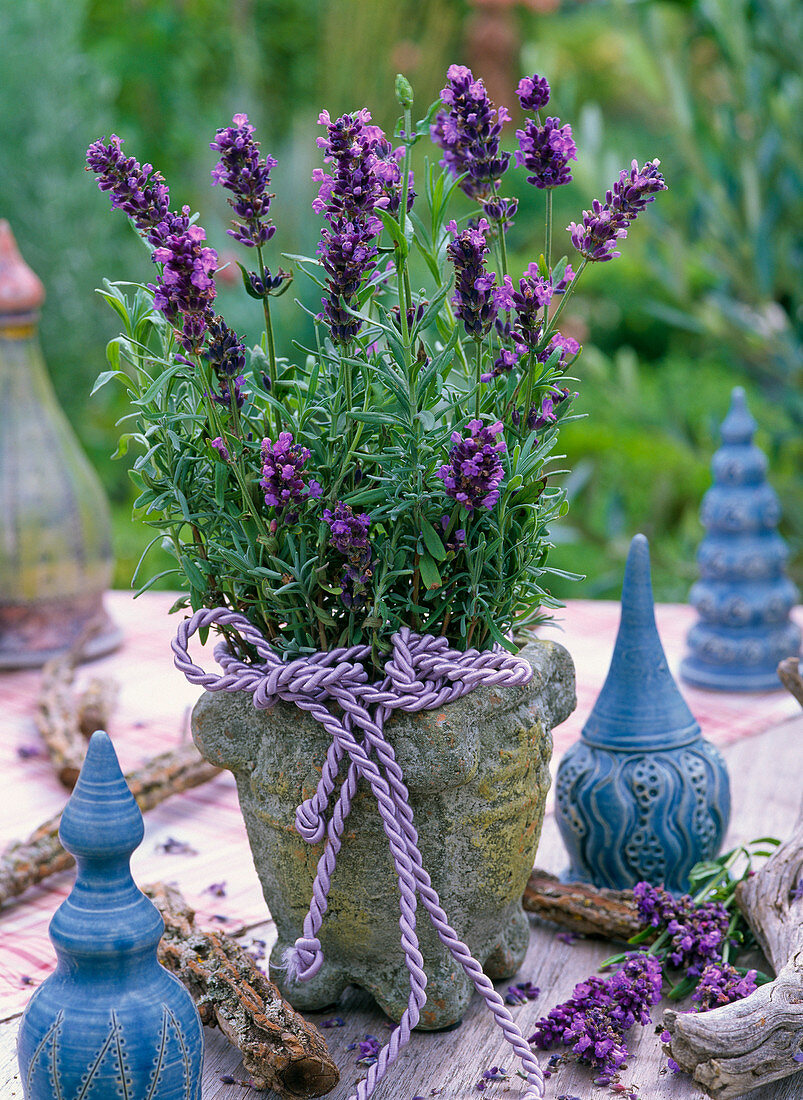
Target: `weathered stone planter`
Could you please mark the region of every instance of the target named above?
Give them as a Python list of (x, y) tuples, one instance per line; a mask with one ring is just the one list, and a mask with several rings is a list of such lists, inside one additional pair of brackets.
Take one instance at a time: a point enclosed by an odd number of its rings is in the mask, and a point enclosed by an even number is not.
[[(440, 709), (392, 716), (385, 724), (385, 736), (394, 749), (408, 785), (423, 861), (454, 927), (492, 979), (513, 976), (524, 959), (530, 931), (520, 900), (536, 854), (548, 786), (553, 727), (563, 721), (575, 706), (573, 665), (566, 649), (554, 643), (534, 642), (521, 653), (535, 669), (533, 679), (523, 687), (481, 687)], [(320, 937), (325, 963), (308, 983), (282, 983), (281, 956), (300, 934), (322, 845), (308, 845), (294, 829), (295, 808), (314, 793), (328, 745), (327, 733), (308, 713), (282, 701), (269, 710), (256, 711), (250, 693), (205, 693), (192, 711), (193, 738), (205, 759), (233, 771), (256, 867), (267, 903), (279, 931), (271, 957), (272, 976), (292, 1004), (304, 1011), (331, 1005), (349, 983), (367, 989), (391, 1018), (398, 1021), (408, 1003), (409, 978), (399, 941), (399, 889), (386, 837), (372, 792), (362, 782), (348, 818)], [(419, 1027), (439, 1029), (461, 1020), (474, 987), (437, 938), (425, 911), (419, 906), (418, 933), (428, 979), (427, 996)]]

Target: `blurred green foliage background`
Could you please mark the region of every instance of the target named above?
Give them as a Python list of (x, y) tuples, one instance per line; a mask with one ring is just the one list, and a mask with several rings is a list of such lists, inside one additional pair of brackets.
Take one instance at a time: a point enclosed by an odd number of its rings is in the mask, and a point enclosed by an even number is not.
[[(801, 350), (800, 230), (802, 157), (798, 135), (803, 89), (794, 48), (803, 33), (803, 7), (795, 0), (528, 0), (519, 4), (502, 0), (397, 0), (393, 5), (367, 0), (69, 0), (18, 0), (0, 7), (4, 75), (0, 95), (0, 216), (9, 218), (23, 253), (49, 291), (41, 326), (45, 354), (59, 398), (104, 481), (113, 505), (118, 586), (127, 586), (150, 531), (130, 517), (131, 491), (124, 461), (112, 462), (118, 419), (127, 411), (110, 387), (88, 398), (116, 322), (93, 292), (103, 277), (147, 279), (150, 261), (131, 230), (83, 170), (85, 147), (98, 136), (119, 133), (128, 153), (157, 166), (168, 178), (175, 205), (190, 203), (224, 259), (232, 254), (224, 197), (210, 189), (213, 133), (237, 111), (248, 112), (264, 148), (280, 160), (273, 176), (277, 250), (312, 253), (320, 224), (310, 208), (318, 111), (336, 114), (367, 104), (380, 125), (391, 128), (396, 117), (392, 77), (401, 70), (412, 80), (421, 112), (440, 91), (448, 64), (459, 61), (484, 78), (493, 98), (513, 109), (518, 77), (537, 71), (549, 78), (554, 94), (549, 110), (572, 124), (579, 152), (574, 184), (556, 193), (555, 227), (563, 227), (609, 187), (622, 167), (659, 156), (670, 190), (637, 222), (619, 260), (588, 272), (564, 328), (583, 342), (576, 409), (589, 415), (562, 434), (572, 508), (555, 533), (554, 564), (586, 574), (585, 582), (555, 581), (556, 595), (617, 598), (628, 540), (639, 529), (651, 538), (656, 596), (683, 601), (695, 574), (694, 551), (702, 532), (696, 515), (732, 385), (745, 384), (784, 510), (783, 534), (792, 546), (792, 573), (803, 582), (803, 357)], [(511, 242), (513, 271), (536, 255), (542, 234), (543, 195), (523, 183), (523, 201)], [(219, 306), (231, 324), (256, 340), (258, 323), (250, 304), (223, 275)], [(305, 320), (289, 294), (277, 302), (279, 347), (305, 334)], [(315, 297), (299, 278), (293, 290), (310, 306)]]

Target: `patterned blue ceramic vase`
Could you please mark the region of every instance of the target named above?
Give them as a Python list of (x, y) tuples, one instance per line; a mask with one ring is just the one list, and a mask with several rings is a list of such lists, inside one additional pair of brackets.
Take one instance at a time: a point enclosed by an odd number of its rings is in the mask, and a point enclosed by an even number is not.
[(700, 616), (687, 637), (689, 652), (681, 665), (680, 676), (685, 682), (703, 688), (733, 691), (781, 690), (782, 686), (776, 671), (780, 661), (800, 653), (801, 631), (789, 616), (799, 594), (784, 571), (788, 550), (776, 529), (781, 513), (777, 495), (766, 480), (767, 458), (752, 440), (757, 426), (746, 405), (743, 389), (732, 390), (731, 407), (721, 427), (722, 445), (712, 458), (713, 484), (702, 501), (701, 519), (707, 533), (698, 550), (699, 579), (691, 590), (690, 601)]
[(142, 840), (144, 830), (141, 813), (126, 784), (108, 735), (100, 730), (93, 735), (78, 782), (61, 819), (60, 838), (65, 848), (77, 857), (76, 885), (53, 917), (49, 932), (59, 960), (55, 971), (33, 995), (21, 1020), (17, 1048), (24, 1098), (32, 1100), (200, 1100), (203, 1057), (203, 1030), (192, 998), (179, 981), (157, 962), (156, 950), (164, 928), (160, 913), (135, 885), (129, 869), (130, 856)]
[(729, 779), (720, 753), (702, 737), (700, 727), (683, 699), (670, 672), (655, 623), (648, 543), (644, 535), (636, 535), (629, 550), (622, 593), (620, 626), (607, 678), (580, 737), (561, 759), (556, 782), (556, 816), (570, 858), (569, 879), (590, 882), (597, 886), (624, 889), (643, 879), (677, 893), (688, 890), (688, 872), (697, 861), (713, 857), (719, 849), (730, 815)]

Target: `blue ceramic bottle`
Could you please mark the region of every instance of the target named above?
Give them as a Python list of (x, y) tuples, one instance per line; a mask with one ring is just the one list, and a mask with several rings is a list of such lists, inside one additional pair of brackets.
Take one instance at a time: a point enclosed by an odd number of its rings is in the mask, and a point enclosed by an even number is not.
[(680, 893), (688, 888), (688, 872), (696, 862), (717, 854), (730, 814), (729, 780), (720, 752), (702, 738), (700, 727), (680, 694), (669, 669), (655, 623), (648, 544), (644, 535), (636, 535), (631, 544), (624, 577), (619, 631), (606, 681), (578, 740), (561, 759), (556, 782), (556, 818), (571, 861), (566, 878), (624, 890), (642, 879)]
[(707, 531), (697, 554), (700, 578), (691, 590), (690, 599), (700, 618), (688, 634), (689, 653), (681, 664), (680, 677), (686, 682), (703, 688), (733, 691), (761, 691), (782, 689), (776, 670), (780, 660), (800, 653), (801, 631), (789, 617), (799, 592), (784, 572), (788, 551), (776, 528), (781, 515), (778, 497), (766, 480), (767, 459), (752, 440), (757, 425), (746, 406), (744, 390), (737, 387), (732, 392), (731, 407), (721, 427), (722, 445), (712, 458), (713, 484), (703, 499), (700, 518)]
[(134, 884), (128, 862), (145, 833), (141, 813), (126, 784), (108, 735), (100, 730), (93, 735), (80, 776), (62, 817), (59, 835), (64, 847), (77, 857), (76, 885), (51, 920), (50, 935), (58, 957), (57, 970), (36, 990), (23, 1015), (18, 1036), (18, 1057), (24, 1098), (32, 1100), (200, 1100), (204, 1034), (193, 1000), (182, 984), (156, 961), (156, 949), (164, 928), (159, 912)]

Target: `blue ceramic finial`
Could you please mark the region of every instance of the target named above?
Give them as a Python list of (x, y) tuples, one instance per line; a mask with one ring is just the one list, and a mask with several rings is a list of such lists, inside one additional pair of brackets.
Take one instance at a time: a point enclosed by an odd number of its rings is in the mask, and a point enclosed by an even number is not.
[(101, 730), (93, 734), (79, 779), (62, 816), (59, 834), (64, 848), (77, 857), (76, 885), (51, 920), (50, 935), (58, 957), (57, 969), (33, 995), (22, 1018), (18, 1038), (18, 1057), (25, 1100), (133, 1098), (153, 1100), (200, 1100), (203, 1057), (202, 1027), (192, 998), (180, 982), (157, 962), (156, 949), (164, 928), (160, 913), (136, 886), (130, 874), (129, 859), (143, 837), (142, 815), (124, 779), (109, 736)]
[(780, 517), (780, 505), (774, 490), (766, 481), (767, 459), (752, 440), (757, 425), (746, 406), (744, 391), (737, 387), (732, 392), (730, 409), (721, 427), (722, 444), (712, 460), (713, 483), (702, 501), (701, 520), (707, 532), (698, 550), (699, 579), (691, 589), (690, 600), (700, 617), (687, 636), (689, 652), (680, 667), (683, 681), (704, 688), (734, 691), (780, 690), (782, 686), (776, 671), (779, 661), (800, 652), (801, 631), (788, 615), (798, 596), (797, 589), (784, 573), (788, 549), (776, 530)]
[(679, 691), (669, 669), (655, 621), (650, 569), (649, 545), (644, 535), (638, 534), (632, 540), (627, 560), (622, 591), (620, 624), (613, 655), (605, 683), (583, 730), (583, 736), (587, 742), (614, 748), (628, 749), (636, 744), (642, 747), (665, 748), (687, 744), (700, 737), (700, 728)]
[(679, 691), (669, 669), (655, 623), (648, 544), (644, 535), (636, 535), (630, 545), (623, 586), (620, 625), (607, 678), (579, 739), (566, 753), (559, 766), (556, 785), (556, 818), (571, 861), (566, 877), (623, 890), (644, 879), (678, 893), (688, 888), (688, 872), (697, 861), (715, 856), (728, 823), (730, 808), (729, 784), (724, 762), (717, 750), (702, 738), (700, 728)]

